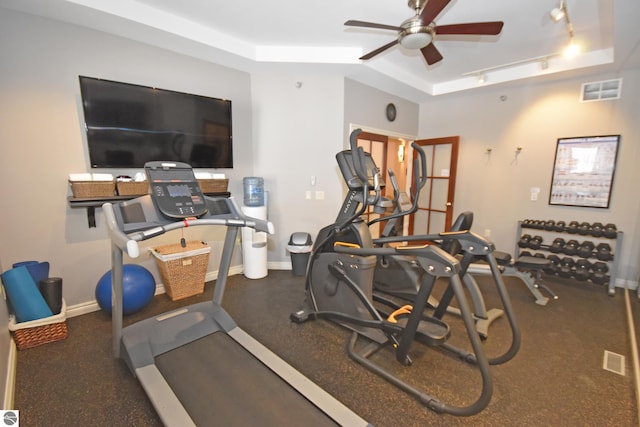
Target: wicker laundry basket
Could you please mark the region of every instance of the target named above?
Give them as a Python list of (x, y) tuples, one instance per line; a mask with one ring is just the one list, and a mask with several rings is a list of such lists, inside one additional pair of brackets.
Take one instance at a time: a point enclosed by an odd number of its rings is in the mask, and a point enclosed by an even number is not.
[(12, 333), (18, 350), (23, 350), (35, 347), (44, 344), (66, 339), (68, 336), (68, 330), (66, 322), (66, 305), (63, 299), (61, 310), (59, 314), (36, 320), (25, 322), (16, 323), (14, 315), (10, 316), (8, 328)]
[(178, 244), (160, 246), (152, 249), (166, 292), (173, 301), (185, 298), (203, 293), (208, 264), (209, 256), (211, 248), (205, 243), (197, 241), (188, 241), (185, 248)]

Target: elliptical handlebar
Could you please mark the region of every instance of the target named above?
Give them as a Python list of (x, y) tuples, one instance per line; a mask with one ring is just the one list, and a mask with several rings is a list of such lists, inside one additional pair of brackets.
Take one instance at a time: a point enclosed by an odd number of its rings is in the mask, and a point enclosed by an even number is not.
[[(378, 222), (392, 220), (404, 216), (412, 214), (418, 210), (419, 194), (421, 190), (427, 182), (427, 166), (426, 155), (422, 147), (413, 141), (411, 146), (418, 154), (418, 158), (414, 159), (413, 167), (414, 171), (419, 171), (419, 173), (414, 173), (415, 178), (411, 190), (412, 206), (406, 211), (399, 210), (399, 211), (387, 216), (382, 216), (375, 218), (368, 223), (369, 226)], [(399, 188), (394, 175), (390, 168), (389, 175), (394, 191), (394, 197), (393, 201), (397, 203), (399, 196)]]
[[(421, 189), (423, 188), (426, 183), (427, 179), (427, 162), (426, 155), (423, 148), (415, 142), (412, 142), (411, 146), (419, 155), (420, 168), (421, 172), (419, 177), (416, 175), (416, 191), (414, 196), (418, 194)], [(418, 160), (414, 161), (414, 167), (416, 167)]]
[(368, 187), (368, 179), (364, 164), (365, 164), (364, 157), (364, 150), (360, 147), (357, 146), (357, 142), (358, 136), (362, 133), (362, 129), (357, 129), (351, 132), (350, 139), (350, 147), (352, 155), (354, 170), (357, 176), (362, 180), (363, 186)]

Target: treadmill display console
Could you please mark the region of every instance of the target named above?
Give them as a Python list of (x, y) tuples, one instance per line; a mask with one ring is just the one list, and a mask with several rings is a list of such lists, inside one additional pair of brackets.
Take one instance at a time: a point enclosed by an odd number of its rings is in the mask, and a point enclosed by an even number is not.
[(185, 163), (171, 162), (149, 162), (144, 166), (151, 189), (151, 196), (158, 210), (168, 218), (181, 219), (192, 217), (199, 217), (207, 213), (207, 205), (191, 166)]

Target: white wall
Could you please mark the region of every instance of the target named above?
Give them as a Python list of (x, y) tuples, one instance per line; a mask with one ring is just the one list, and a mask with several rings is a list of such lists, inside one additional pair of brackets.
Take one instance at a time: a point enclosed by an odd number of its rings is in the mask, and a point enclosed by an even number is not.
[[(0, 79), (0, 183), (3, 211), (0, 223), (0, 252), (5, 266), (24, 260), (50, 261), (51, 275), (64, 278), (64, 296), (68, 306), (93, 301), (96, 282), (110, 267), (110, 245), (102, 217), (102, 209), (96, 209), (98, 228), (88, 228), (85, 209), (70, 209), (66, 199), (70, 192), (67, 180), (69, 173), (89, 171), (82, 121), (78, 75), (86, 75), (229, 99), (233, 102), (235, 168), (219, 170), (228, 174), (232, 194), (242, 194), (242, 177), (253, 173), (253, 141), (250, 78), (248, 74), (84, 28), (35, 17), (3, 9), (0, 15), (0, 56), (2, 60)], [(224, 239), (219, 231), (185, 230), (187, 238), (208, 240), (213, 246), (210, 268), (216, 270), (220, 246), (216, 241)], [(153, 260), (145, 255), (141, 262), (157, 275)], [(166, 238), (175, 243), (180, 238), (174, 235)], [(237, 255), (233, 264), (241, 264), (241, 259)]]
[[(637, 186), (640, 181), (640, 145), (637, 121), (640, 116), (640, 74), (637, 69), (614, 75), (608, 74), (548, 83), (538, 80), (496, 88), (489, 87), (449, 96), (438, 97), (420, 107), (420, 138), (460, 135), (461, 140), (454, 214), (467, 210), (475, 212), (474, 229), (482, 234), (486, 228), (491, 230), (491, 238), (499, 249), (514, 252), (517, 221), (525, 219), (579, 221), (613, 223), (625, 233), (619, 278), (637, 281), (639, 273), (640, 203)], [(621, 138), (610, 206), (606, 209), (547, 205), (557, 139), (563, 137), (620, 134)], [(610, 101), (585, 103), (578, 102), (581, 83), (608, 79), (623, 77), (622, 99)], [(537, 201), (530, 201), (530, 190), (534, 186), (541, 190)], [(523, 147), (519, 156), (515, 155), (517, 146)], [(487, 148), (492, 148), (491, 155), (486, 154)]]
[[(343, 148), (345, 137), (342, 132), (344, 80), (341, 76), (327, 75), (269, 73), (260, 75), (252, 75), (253, 131), (255, 136), (254, 151), (254, 172), (265, 179), (265, 189), (268, 193), (268, 216), (276, 228), (276, 235), (269, 238), (268, 259), (272, 264), (282, 263), (284, 268), (289, 268), (290, 257), (285, 248), (292, 232), (309, 232), (314, 240), (319, 229), (334, 220), (342, 201), (341, 182), (334, 155)], [(316, 192), (324, 192), (324, 199), (316, 198)], [(306, 199), (306, 191), (311, 191), (311, 199)], [(311, 182), (311, 176), (315, 176), (315, 186)]]

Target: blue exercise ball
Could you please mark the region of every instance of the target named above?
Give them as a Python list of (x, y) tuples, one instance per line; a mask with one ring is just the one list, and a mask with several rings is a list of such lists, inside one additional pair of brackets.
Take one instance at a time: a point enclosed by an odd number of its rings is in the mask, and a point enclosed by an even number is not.
[[(136, 264), (125, 264), (123, 267), (123, 313), (127, 315), (143, 309), (151, 300), (155, 293), (156, 284), (153, 275), (145, 268)], [(100, 308), (106, 312), (111, 313), (112, 294), (111, 289), (111, 270), (108, 270), (100, 279), (97, 284), (95, 292), (95, 296)]]

